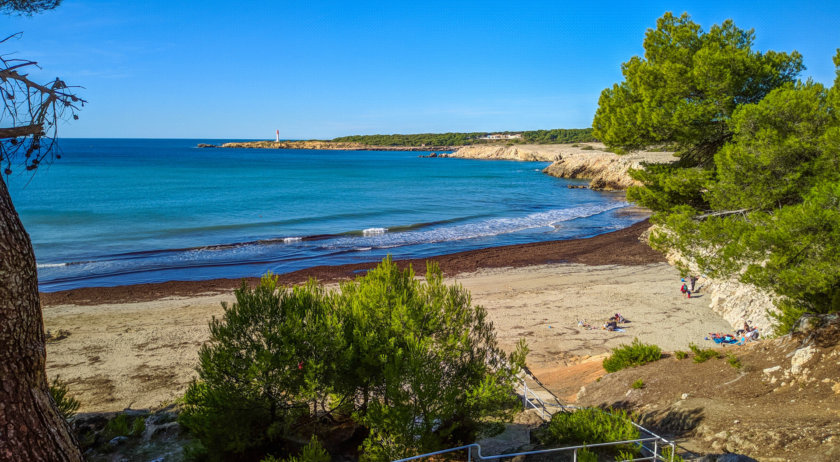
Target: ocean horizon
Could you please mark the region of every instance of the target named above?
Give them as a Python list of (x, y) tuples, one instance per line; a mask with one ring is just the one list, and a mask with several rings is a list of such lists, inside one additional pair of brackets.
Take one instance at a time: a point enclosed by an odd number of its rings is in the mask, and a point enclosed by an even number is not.
[(77, 288), (185, 280), (251, 277), (271, 272), (280, 274), (319, 265), (335, 265), (379, 260), (390, 254), (395, 258), (421, 258), (487, 247), (593, 236), (629, 226), (638, 219), (620, 211), (629, 205), (622, 194), (570, 188), (586, 181), (554, 178), (540, 172), (548, 163), (417, 157), (428, 152), (296, 150), (197, 148), (198, 143), (218, 143), (237, 140), (179, 139), (67, 139), (59, 140), (62, 157), (34, 172), (14, 173), (7, 178), (15, 206), (32, 239), (38, 266), (40, 290), (47, 292)]

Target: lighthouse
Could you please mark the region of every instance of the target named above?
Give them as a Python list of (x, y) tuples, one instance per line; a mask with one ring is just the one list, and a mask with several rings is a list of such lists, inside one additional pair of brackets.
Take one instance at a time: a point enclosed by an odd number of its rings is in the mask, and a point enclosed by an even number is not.
[(279, 133), (279, 129), (277, 129), (276, 132), (276, 142), (278, 142), (279, 144), (280, 140)]

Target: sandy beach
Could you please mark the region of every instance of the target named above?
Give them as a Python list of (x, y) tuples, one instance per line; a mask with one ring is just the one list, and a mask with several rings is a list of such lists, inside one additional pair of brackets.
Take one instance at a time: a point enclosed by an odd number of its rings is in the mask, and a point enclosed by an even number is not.
[[(525, 338), (531, 350), (527, 363), (539, 378), (562, 396), (571, 398), (582, 382), (598, 377), (601, 354), (634, 338), (659, 345), (666, 351), (686, 349), (691, 342), (699, 343), (708, 332), (731, 330), (730, 325), (710, 310), (702, 294), (689, 300), (680, 296), (678, 272), (638, 240), (638, 235), (648, 226), (644, 224), (589, 239), (496, 248), (436, 257), (451, 283), (459, 283), (471, 291), (474, 304), (485, 306), (496, 329), (501, 346), (511, 349), (520, 338)], [(43, 294), (45, 327), (52, 332), (67, 330), (70, 336), (47, 344), (47, 371), (50, 376), (60, 375), (82, 403), (81, 412), (154, 407), (177, 399), (194, 376), (198, 349), (208, 337), (207, 322), (222, 313), (221, 302), (234, 300), (230, 288), (242, 282), (221, 280), (202, 283), (172, 283), (104, 289), (82, 289), (68, 293)], [(353, 274), (358, 268), (324, 267), (286, 276), (287, 283), (313, 275), (335, 288), (335, 281)], [(605, 318), (617, 312), (629, 319), (622, 333), (599, 329)], [(596, 328), (592, 329), (578, 326), (583, 319)]]

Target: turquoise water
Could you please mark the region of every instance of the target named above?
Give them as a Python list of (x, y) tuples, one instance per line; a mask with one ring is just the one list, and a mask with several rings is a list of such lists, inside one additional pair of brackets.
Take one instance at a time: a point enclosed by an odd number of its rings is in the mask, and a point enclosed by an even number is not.
[(418, 258), (492, 246), (589, 236), (629, 226), (634, 220), (617, 212), (628, 205), (619, 195), (565, 187), (582, 182), (553, 178), (540, 172), (548, 163), (418, 158), (419, 152), (205, 149), (194, 147), (203, 140), (62, 139), (62, 158), (32, 174), (13, 173), (8, 179), (13, 200), (34, 244), (42, 291), (94, 286), (107, 286), (152, 282), (257, 276), (269, 271), (283, 273), (317, 265), (375, 261), (390, 253), (396, 258)]

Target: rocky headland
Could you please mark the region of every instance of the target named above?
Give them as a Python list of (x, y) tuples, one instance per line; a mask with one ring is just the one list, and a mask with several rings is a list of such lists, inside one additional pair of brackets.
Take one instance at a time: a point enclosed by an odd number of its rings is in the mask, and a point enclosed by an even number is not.
[(643, 163), (670, 163), (676, 160), (672, 152), (639, 151), (620, 155), (607, 151), (602, 143), (578, 143), (574, 144), (489, 146), (465, 146), (446, 156), (461, 158), (552, 162), (543, 172), (556, 177), (574, 179), (590, 179), (590, 189), (607, 190), (623, 190), (638, 183), (629, 176), (629, 169), (639, 169)]
[(457, 148), (450, 146), (375, 146), (358, 143), (339, 142), (316, 140), (307, 140), (303, 141), (262, 141), (234, 142), (224, 143), (220, 145), (200, 144), (197, 147), (206, 148), (242, 148), (265, 149), (297, 149), (320, 150), (366, 151), (364, 150), (389, 151), (451, 151)]

